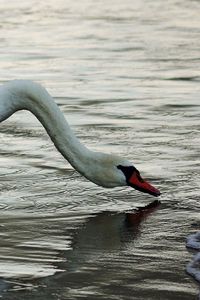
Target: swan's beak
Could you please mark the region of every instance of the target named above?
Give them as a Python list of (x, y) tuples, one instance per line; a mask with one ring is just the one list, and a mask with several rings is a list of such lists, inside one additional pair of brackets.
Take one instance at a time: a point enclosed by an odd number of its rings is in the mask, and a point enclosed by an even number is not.
[(142, 192), (150, 194), (156, 197), (160, 196), (161, 192), (146, 181), (142, 179), (140, 175), (138, 173), (134, 172), (128, 181), (128, 185), (129, 185), (137, 190), (138, 190)]

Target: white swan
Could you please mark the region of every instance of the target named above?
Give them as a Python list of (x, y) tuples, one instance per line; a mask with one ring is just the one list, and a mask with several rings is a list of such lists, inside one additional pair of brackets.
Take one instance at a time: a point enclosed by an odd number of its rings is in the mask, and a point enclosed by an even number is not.
[(155, 188), (141, 178), (140, 174), (133, 164), (122, 158), (110, 154), (106, 154), (92, 151), (87, 148), (78, 140), (69, 126), (64, 116), (52, 98), (45, 89), (40, 85), (31, 81), (23, 80), (15, 80), (7, 83), (0, 87), (0, 122), (4, 121), (15, 112), (19, 110), (28, 110), (33, 113), (42, 124), (46, 130), (58, 151), (63, 155), (76, 170), (88, 179), (98, 185), (105, 187), (113, 187), (129, 185), (140, 191), (148, 193), (155, 196), (159, 196), (160, 192)]

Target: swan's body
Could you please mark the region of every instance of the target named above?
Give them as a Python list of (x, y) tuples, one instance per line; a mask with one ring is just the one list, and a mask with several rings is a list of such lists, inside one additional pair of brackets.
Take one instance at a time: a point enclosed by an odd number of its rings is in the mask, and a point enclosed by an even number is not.
[[(21, 80), (14, 80), (0, 87), (0, 122), (4, 121), (15, 112), (19, 110), (28, 110), (33, 113), (42, 124), (46, 130), (57, 149), (69, 162), (75, 169), (88, 179), (100, 186), (109, 187), (123, 186), (128, 184), (127, 180), (131, 178), (130, 169), (131, 167), (133, 172), (136, 170), (130, 162), (122, 158), (110, 154), (106, 154), (92, 151), (85, 147), (76, 137), (67, 122), (64, 116), (52, 98), (45, 89), (40, 85), (31, 81)], [(143, 190), (158, 197), (159, 191), (152, 187), (150, 190)], [(133, 186), (137, 189), (143, 189), (144, 187)], [(130, 183), (132, 186), (136, 183)]]

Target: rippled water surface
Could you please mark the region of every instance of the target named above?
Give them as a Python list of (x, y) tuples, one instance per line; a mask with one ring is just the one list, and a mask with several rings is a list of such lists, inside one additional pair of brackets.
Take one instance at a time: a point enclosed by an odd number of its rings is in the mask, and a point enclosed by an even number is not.
[(192, 300), (198, 297), (198, 285), (186, 272), (186, 267), (195, 253), (187, 250), (185, 245), (186, 237), (200, 229), (200, 162), (199, 158), (200, 132), (200, 34), (199, 1), (151, 0), (98, 1), (86, 0), (77, 2), (69, 0), (32, 1), (8, 1), (0, 0), (1, 17), (0, 22), (0, 79), (2, 83), (15, 78), (32, 79), (44, 85), (55, 99), (79, 138), (91, 149), (120, 154), (133, 161), (142, 174), (162, 190), (161, 205), (147, 213), (134, 209), (147, 205), (154, 199), (150, 196), (127, 188), (105, 189), (94, 185), (79, 175), (62, 157), (56, 150), (39, 122), (29, 112), (18, 112), (0, 126), (0, 282), (0, 296), (4, 299), (133, 299)]

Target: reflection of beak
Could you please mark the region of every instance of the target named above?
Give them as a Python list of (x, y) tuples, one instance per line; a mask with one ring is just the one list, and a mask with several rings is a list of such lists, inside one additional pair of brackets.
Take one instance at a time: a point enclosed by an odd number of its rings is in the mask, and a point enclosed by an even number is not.
[(132, 212), (130, 212), (126, 213), (126, 222), (128, 226), (128, 227), (132, 227), (138, 225), (150, 214), (155, 211), (159, 207), (160, 203), (157, 199), (149, 204), (143, 207), (138, 208), (136, 211)]
[(142, 179), (135, 171), (128, 181), (128, 185), (142, 192), (150, 194), (156, 197), (161, 195), (160, 191), (147, 182)]

